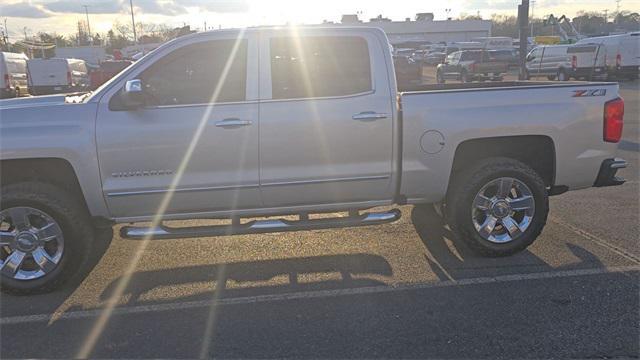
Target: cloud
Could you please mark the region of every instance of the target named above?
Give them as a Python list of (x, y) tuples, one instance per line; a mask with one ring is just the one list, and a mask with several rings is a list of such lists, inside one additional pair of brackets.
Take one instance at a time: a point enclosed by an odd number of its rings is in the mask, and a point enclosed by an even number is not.
[(84, 7), (81, 5), (88, 5), (90, 14), (113, 14), (121, 12), (123, 8), (122, 0), (85, 0), (81, 2), (79, 1), (69, 1), (59, 0), (45, 3), (41, 5), (51, 12), (62, 13), (80, 13), (84, 12)]
[[(190, 8), (194, 8), (199, 11), (207, 12), (226, 13), (233, 13), (246, 12), (250, 9), (247, 0), (180, 0), (176, 1), (170, 0), (133, 0), (134, 8), (142, 14), (148, 14), (172, 16), (186, 14)], [(123, 12), (128, 12), (130, 4), (128, 0), (64, 0), (40, 1), (41, 6), (50, 12), (59, 13), (83, 13), (84, 9), (81, 5), (88, 5), (90, 14), (115, 14)], [(20, 4), (27, 5), (26, 2)]]
[(18, 3), (13, 3), (2, 5), (0, 5), (0, 13), (3, 16), (10, 17), (33, 18), (47, 18), (53, 15), (39, 6), (26, 2), (20, 2)]
[(203, 10), (212, 12), (225, 13), (237, 13), (246, 12), (250, 9), (247, 0), (184, 0), (179, 2), (186, 7), (197, 7)]

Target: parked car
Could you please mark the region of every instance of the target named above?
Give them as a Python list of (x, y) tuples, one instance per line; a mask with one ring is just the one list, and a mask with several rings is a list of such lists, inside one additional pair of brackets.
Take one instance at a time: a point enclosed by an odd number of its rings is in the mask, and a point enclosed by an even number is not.
[(125, 69), (133, 63), (132, 61), (124, 60), (114, 60), (110, 61), (106, 61), (102, 62), (98, 68), (90, 73), (90, 77), (91, 89), (95, 89)]
[(507, 64), (509, 68), (514, 68), (519, 66), (519, 59), (518, 55), (519, 51), (515, 49), (502, 49), (500, 50), (489, 50), (489, 56), (497, 61), (503, 62)]
[(34, 95), (42, 95), (60, 93), (64, 93), (88, 90), (90, 85), (88, 71), (84, 60), (76, 59), (51, 58), (45, 59), (32, 59), (27, 62), (29, 92)]
[(583, 45), (574, 45), (569, 47), (567, 51), (571, 64), (571, 72), (570, 76), (579, 80), (583, 79), (587, 80), (600, 79), (604, 79), (608, 78), (606, 62), (607, 55), (605, 47), (598, 44), (585, 44)]
[(571, 45), (546, 45), (534, 48), (527, 56), (526, 61), (526, 69), (525, 78), (528, 79), (538, 77), (546, 77), (550, 80), (556, 79), (560, 81), (566, 81), (570, 79), (572, 69), (570, 57), (567, 52)]
[[(508, 256), (529, 247), (543, 230), (549, 210), (548, 197), (570, 190), (623, 184), (615, 172), (627, 164), (615, 157), (622, 130), (624, 104), (614, 83), (583, 83), (567, 84), (524, 82), (416, 86), (407, 92), (396, 84), (392, 58), (385, 33), (378, 28), (348, 27), (301, 27), (293, 34), (289, 28), (258, 28), (204, 32), (183, 36), (162, 45), (93, 93), (3, 100), (0, 104), (1, 231), (0, 284), (3, 291), (30, 293), (52, 290), (77, 273), (91, 253), (107, 247), (95, 245), (95, 228), (122, 223), (120, 234), (123, 239), (169, 239), (374, 225), (395, 221), (402, 215), (399, 209), (367, 210), (374, 207), (401, 204), (438, 207), (454, 238), (484, 256)], [(167, 220), (232, 218), (226, 225), (176, 227), (161, 223)], [(348, 216), (319, 218), (311, 215), (342, 211)], [(297, 215), (297, 220), (277, 216)]]
[(606, 54), (606, 64), (608, 76), (619, 78), (637, 79), (640, 71), (640, 32), (632, 32), (630, 33), (599, 37), (586, 38), (578, 41), (576, 45), (597, 44), (603, 46)]
[(26, 61), (28, 60), (27, 56), (21, 53), (1, 52), (0, 55), (0, 77), (3, 81), (3, 85), (0, 89), (0, 99), (18, 97), (24, 94), (27, 94), (27, 80)]
[(399, 55), (394, 55), (393, 58), (394, 66), (396, 77), (398, 84), (403, 86), (407, 85), (420, 83), (422, 80), (422, 63), (415, 61), (412, 57)]
[(428, 54), (428, 50), (416, 50), (411, 56), (417, 63), (422, 64), (426, 61), (426, 58)]
[(425, 58), (425, 62), (426, 64), (434, 66), (442, 63), (445, 59), (447, 55), (443, 52), (439, 52), (435, 51), (433, 52), (429, 52), (427, 56)]
[(456, 52), (449, 55), (443, 64), (438, 65), (436, 72), (436, 81), (441, 84), (446, 82), (446, 80), (457, 80), (463, 82), (469, 82), (477, 80), (483, 81), (487, 80), (502, 81), (504, 73), (508, 72), (508, 66), (506, 62), (498, 61), (490, 56), (489, 51), (483, 50), (470, 50)]

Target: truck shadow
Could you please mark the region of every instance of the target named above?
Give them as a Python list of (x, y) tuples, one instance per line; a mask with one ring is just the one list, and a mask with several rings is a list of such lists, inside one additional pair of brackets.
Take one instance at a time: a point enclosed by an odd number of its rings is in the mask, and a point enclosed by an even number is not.
[(564, 256), (571, 255), (579, 260), (559, 267), (554, 267), (528, 249), (508, 257), (494, 258), (488, 258), (477, 255), (464, 244), (453, 240), (453, 233), (431, 207), (422, 207), (416, 206), (412, 211), (411, 216), (412, 222), (427, 251), (425, 257), (427, 264), (440, 280), (455, 280), (473, 277), (493, 276), (540, 272), (545, 272), (589, 268), (599, 268), (605, 266), (597, 256), (581, 246), (568, 242), (564, 242), (568, 252)]
[[(182, 286), (202, 285), (201, 291), (187, 291), (190, 295), (179, 296), (180, 301), (211, 300), (214, 292), (217, 297), (233, 297), (252, 296), (307, 291), (340, 289), (383, 285), (382, 277), (390, 277), (393, 273), (391, 266), (383, 257), (367, 254), (339, 255), (229, 263), (185, 267), (152, 271), (136, 272), (131, 278), (123, 295), (127, 300), (127, 305), (134, 305), (139, 302), (149, 304), (176, 301), (174, 296), (162, 296), (162, 300), (142, 298), (154, 291), (174, 292)], [(118, 278), (110, 283), (101, 294), (101, 300), (110, 299), (122, 278)]]

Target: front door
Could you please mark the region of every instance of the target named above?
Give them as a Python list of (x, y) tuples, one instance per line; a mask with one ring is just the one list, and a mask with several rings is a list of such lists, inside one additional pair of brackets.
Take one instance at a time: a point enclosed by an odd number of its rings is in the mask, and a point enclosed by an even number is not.
[(112, 215), (120, 218), (152, 216), (158, 213), (169, 215), (177, 213), (202, 213), (214, 211), (254, 208), (261, 206), (259, 190), (257, 76), (257, 50), (257, 41), (244, 36), (222, 39), (218, 38), (187, 44), (157, 55), (147, 61), (152, 63), (127, 78), (142, 80), (146, 105), (138, 110), (117, 110), (118, 92), (103, 97), (99, 109), (97, 124), (97, 142), (104, 195)]
[(261, 38), (261, 80), (260, 129), (261, 189), (264, 205), (270, 207), (347, 203), (391, 199), (391, 181), (393, 148), (393, 104), (382, 44), (368, 32), (359, 33), (352, 30), (347, 32), (336, 30), (332, 32), (323, 31), (321, 36), (314, 36), (313, 32), (271, 33)]

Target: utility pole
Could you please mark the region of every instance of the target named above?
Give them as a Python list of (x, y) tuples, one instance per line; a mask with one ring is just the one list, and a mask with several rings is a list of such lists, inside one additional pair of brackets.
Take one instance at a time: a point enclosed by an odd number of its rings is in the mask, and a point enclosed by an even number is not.
[(83, 5), (81, 6), (85, 8), (86, 19), (87, 23), (87, 28), (89, 40), (90, 44), (93, 45), (93, 39), (91, 35), (90, 25), (88, 11), (88, 5)]
[(620, 6), (621, 0), (616, 0), (616, 14), (617, 16), (620, 12)]
[(608, 22), (608, 9), (605, 9), (604, 12), (604, 21), (606, 25)]
[(7, 26), (7, 18), (4, 18), (4, 22), (5, 40), (5, 41), (8, 46), (9, 40), (9, 32)]
[(134, 40), (134, 44), (137, 44), (137, 38), (135, 22), (134, 16), (133, 1), (134, 0), (130, 0), (130, 8), (132, 21)]
[(519, 73), (519, 80), (526, 80), (525, 72), (526, 74), (526, 58), (528, 47), (527, 48), (528, 40), (528, 35), (527, 33), (529, 28), (528, 24), (529, 20), (529, 0), (522, 0), (521, 5), (518, 5), (518, 24), (520, 32), (519, 35), (520, 42), (519, 57), (520, 70)]

